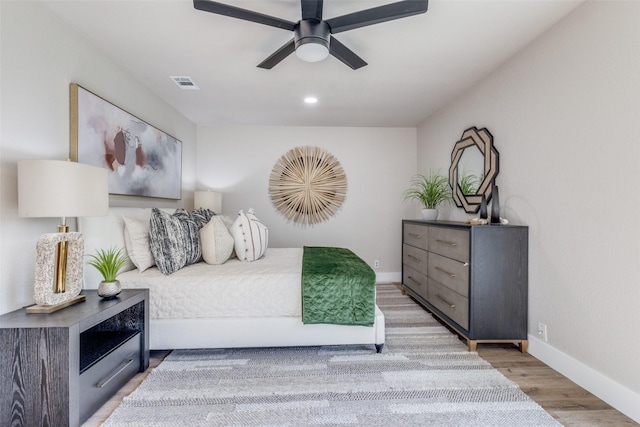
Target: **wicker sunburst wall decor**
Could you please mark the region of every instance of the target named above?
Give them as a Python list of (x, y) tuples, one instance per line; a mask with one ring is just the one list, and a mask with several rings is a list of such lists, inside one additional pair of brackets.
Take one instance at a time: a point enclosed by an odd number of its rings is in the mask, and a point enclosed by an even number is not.
[(276, 163), (271, 173), (269, 184), (269, 192), (271, 200), (278, 211), (288, 219), (300, 224), (315, 224), (327, 220), (336, 213), (346, 199), (347, 179), (342, 167), (332, 154), (321, 148), (305, 146), (292, 149), (282, 156)]

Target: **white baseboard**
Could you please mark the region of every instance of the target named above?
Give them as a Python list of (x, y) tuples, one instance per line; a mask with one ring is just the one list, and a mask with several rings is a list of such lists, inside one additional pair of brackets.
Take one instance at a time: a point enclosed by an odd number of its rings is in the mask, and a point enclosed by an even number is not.
[(399, 272), (376, 272), (376, 283), (381, 283), (400, 282), (401, 280), (401, 273)]
[(616, 382), (590, 367), (551, 346), (533, 335), (529, 334), (529, 353), (533, 356), (601, 399), (635, 421), (640, 423), (640, 394)]

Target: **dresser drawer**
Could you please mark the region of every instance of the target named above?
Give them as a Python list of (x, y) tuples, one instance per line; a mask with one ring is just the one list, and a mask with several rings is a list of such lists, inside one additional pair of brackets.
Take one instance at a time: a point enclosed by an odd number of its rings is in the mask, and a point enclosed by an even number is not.
[(468, 298), (464, 297), (448, 288), (432, 280), (428, 279), (428, 301), (434, 306), (464, 329), (469, 330), (469, 302)]
[(403, 247), (403, 264), (407, 265), (425, 275), (429, 274), (428, 273), (427, 264), (428, 256), (426, 251), (415, 247), (404, 244)]
[(141, 350), (141, 344), (140, 333), (133, 336), (127, 341), (107, 355), (80, 375), (80, 421), (86, 420), (94, 413), (130, 379), (140, 370)]
[(470, 236), (468, 230), (439, 227), (429, 227), (428, 250), (435, 253), (463, 262), (469, 262), (469, 244)]
[(468, 297), (469, 293), (469, 273), (468, 264), (430, 252), (428, 254), (428, 277), (436, 281), (463, 296)]
[(412, 268), (405, 264), (403, 267), (403, 284), (409, 287), (414, 291), (418, 293), (426, 299), (428, 298), (427, 287), (427, 276)]
[(412, 224), (406, 223), (408, 224), (404, 224), (404, 229), (403, 242), (412, 246), (426, 250), (428, 249), (428, 233), (429, 227), (422, 225)]

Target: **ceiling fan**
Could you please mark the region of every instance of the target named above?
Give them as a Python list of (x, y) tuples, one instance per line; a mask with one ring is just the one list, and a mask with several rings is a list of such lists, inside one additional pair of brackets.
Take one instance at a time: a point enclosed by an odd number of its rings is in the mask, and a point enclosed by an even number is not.
[(269, 70), (295, 51), (297, 56), (308, 62), (316, 62), (324, 59), (330, 54), (354, 70), (367, 65), (365, 61), (336, 39), (333, 34), (427, 12), (428, 0), (405, 0), (323, 20), (323, 0), (301, 0), (302, 20), (294, 22), (210, 0), (194, 0), (194, 7), (199, 10), (213, 13), (293, 31), (295, 37), (280, 48), (257, 66)]

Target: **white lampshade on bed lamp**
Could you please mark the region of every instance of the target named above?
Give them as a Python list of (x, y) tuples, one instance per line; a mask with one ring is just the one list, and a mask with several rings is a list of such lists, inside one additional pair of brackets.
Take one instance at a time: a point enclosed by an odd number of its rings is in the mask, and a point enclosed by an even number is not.
[(29, 307), (28, 312), (51, 312), (84, 299), (78, 296), (82, 288), (82, 269), (84, 250), (83, 238), (79, 233), (68, 233), (67, 217), (92, 216), (102, 216), (108, 214), (108, 171), (102, 168), (69, 161), (49, 160), (24, 160), (18, 162), (18, 194), (19, 216), (35, 218), (52, 217), (61, 217), (61, 222), (55, 234), (45, 234), (39, 239), (37, 248), (35, 292), (36, 308)]
[(209, 209), (215, 213), (219, 215), (222, 211), (222, 193), (206, 190), (208, 191), (194, 191), (194, 209), (201, 208)]

